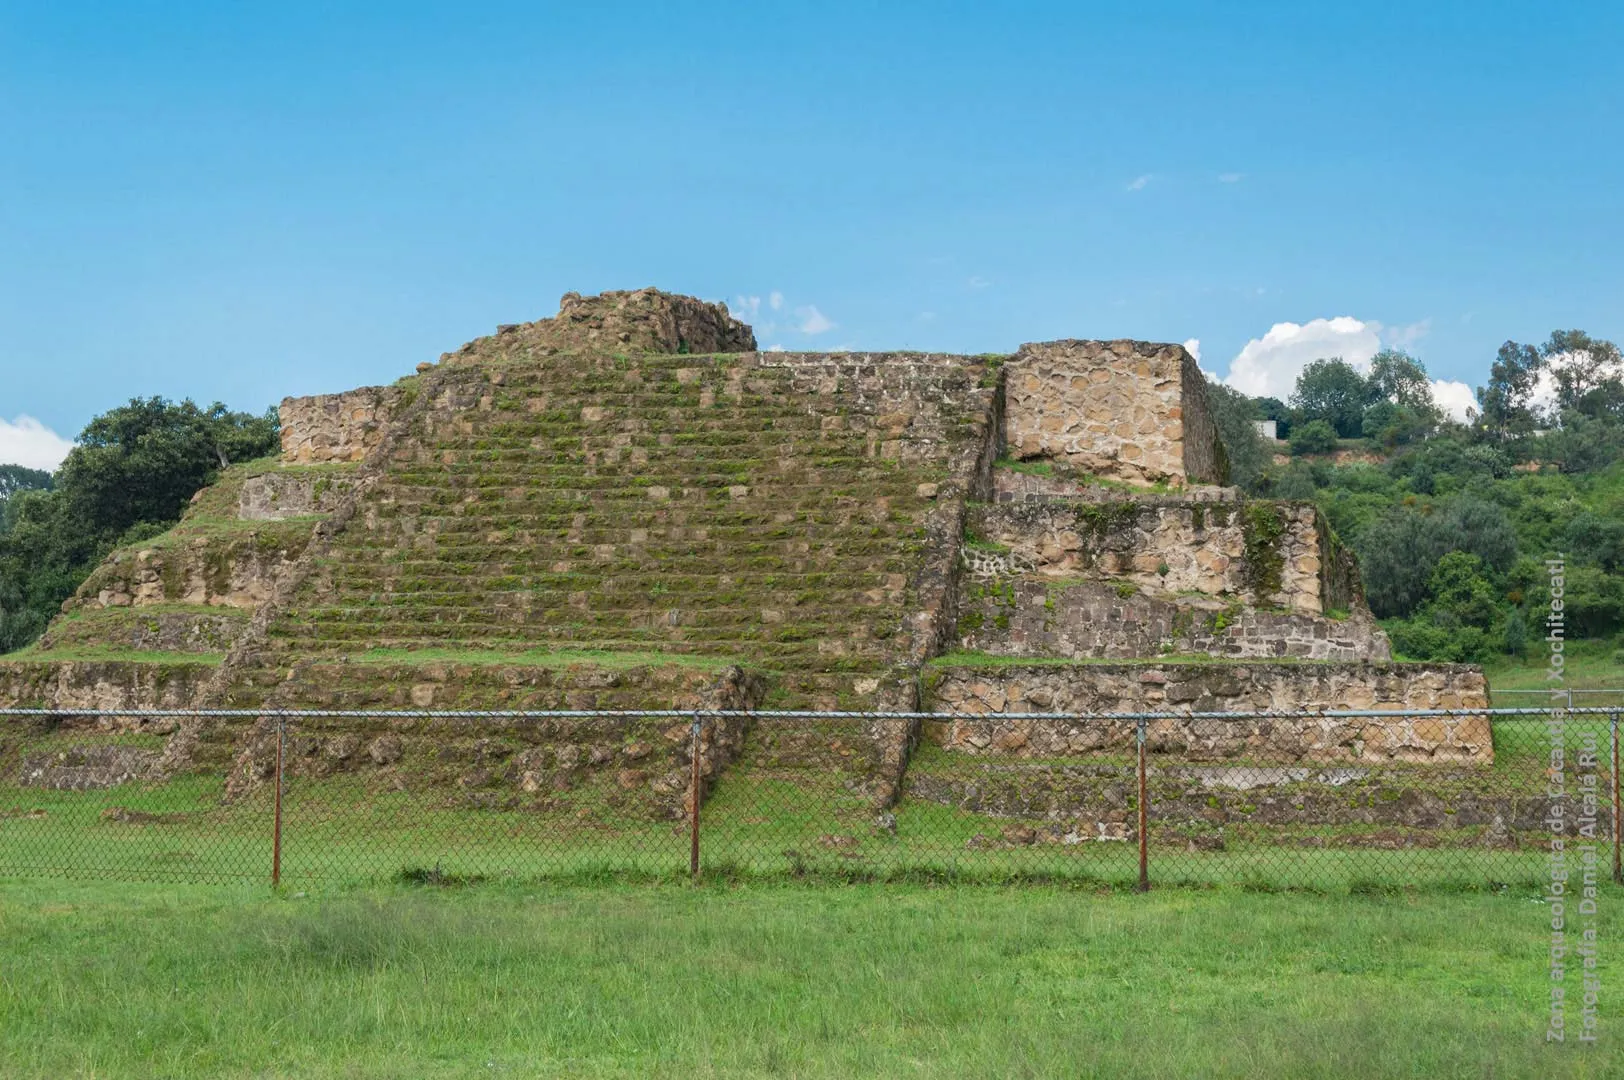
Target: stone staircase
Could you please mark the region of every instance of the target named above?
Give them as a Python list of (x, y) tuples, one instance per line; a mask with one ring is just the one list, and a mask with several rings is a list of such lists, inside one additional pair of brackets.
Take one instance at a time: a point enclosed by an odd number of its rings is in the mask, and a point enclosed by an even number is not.
[[(747, 355), (638, 357), (560, 355), (535, 362), (493, 362), (449, 368), (432, 383), (435, 404), (418, 416), (321, 566), (268, 629), (266, 659), (284, 670), (297, 658), (352, 657), (383, 651), (405, 660), (420, 650), (594, 650), (731, 659), (769, 671), (877, 671), (893, 665), (904, 647), (930, 515), (941, 500), (961, 491), (986, 430), (982, 370), (933, 357), (897, 358)], [(900, 393), (904, 381), (933, 390), (930, 407), (908, 406)]]

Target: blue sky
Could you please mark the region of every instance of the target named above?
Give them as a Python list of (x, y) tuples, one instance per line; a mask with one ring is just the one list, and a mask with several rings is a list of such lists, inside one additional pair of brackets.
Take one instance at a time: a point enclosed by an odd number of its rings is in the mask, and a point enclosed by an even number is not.
[(1403, 342), (1441, 379), (1480, 384), (1501, 340), (1539, 340), (1559, 326), (1624, 337), (1624, 136), (1624, 13), (1614, 4), (964, 4), (678, 5), (0, 3), (0, 459), (54, 452), (93, 415), (135, 395), (160, 394), (259, 410), (283, 397), (389, 380), (499, 324), (551, 315), (560, 293), (652, 285), (756, 308), (762, 346), (1006, 350), (1031, 339), (1127, 336), (1198, 343), (1204, 367), (1258, 389), (1285, 386), (1305, 358)]

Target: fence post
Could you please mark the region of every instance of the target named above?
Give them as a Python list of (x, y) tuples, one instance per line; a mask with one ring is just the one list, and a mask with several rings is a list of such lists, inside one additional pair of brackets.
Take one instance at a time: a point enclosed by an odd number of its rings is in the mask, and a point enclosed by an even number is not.
[(700, 816), (702, 733), (702, 720), (700, 714), (694, 713), (691, 731), (691, 769), (689, 799), (690, 823), (690, 875), (692, 881), (698, 882), (700, 873)]
[(1150, 887), (1148, 872), (1148, 822), (1146, 752), (1147, 721), (1142, 718), (1137, 721), (1136, 735), (1137, 749), (1139, 872), (1137, 891), (1146, 893)]
[(1616, 884), (1624, 885), (1624, 859), (1621, 859), (1621, 825), (1624, 825), (1624, 812), (1620, 805), (1620, 774), (1619, 714), (1615, 712), (1610, 715), (1612, 793), (1613, 878)]
[(281, 871), (282, 811), (284, 772), (285, 717), (278, 715), (276, 723), (276, 744), (272, 868), (271, 881), (273, 888), (279, 887)]

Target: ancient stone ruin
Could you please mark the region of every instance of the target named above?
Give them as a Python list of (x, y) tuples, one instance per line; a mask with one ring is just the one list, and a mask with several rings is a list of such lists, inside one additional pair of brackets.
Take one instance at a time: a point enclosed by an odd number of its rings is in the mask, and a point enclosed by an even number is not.
[[(918, 729), (901, 721), (854, 730), (836, 763), (876, 805), (953, 788), (910, 760), (916, 748), (1017, 762), (1066, 752), (1070, 734), (1010, 729), (997, 712), (1485, 707), (1483, 675), (1467, 666), (1397, 664), (1361, 596), (1355, 563), (1311, 504), (1247, 499), (1231, 488), (1201, 374), (1180, 345), (1069, 340), (1025, 345), (1009, 356), (764, 352), (723, 306), (646, 290), (564, 299), (557, 317), (500, 329), (387, 386), (283, 401), (281, 458), (228, 469), (170, 533), (115, 552), (70, 600), (30, 657), (0, 662), (0, 702), (112, 710), (144, 707), (817, 708), (961, 711), (990, 717)], [(296, 771), (390, 774), (413, 761), (457, 790), (539, 797), (561, 785), (598, 782), (661, 813), (680, 806), (687, 749), (684, 724), (647, 724), (632, 731), (531, 725), (494, 739), (426, 722), (306, 729), (292, 752)], [(1442, 723), (1274, 721), (1266, 751), (1291, 767), (1398, 762), (1486, 765), (1494, 753), (1486, 719)], [(227, 770), (237, 791), (265, 776), (266, 724), (186, 722), (165, 729), (165, 752), (31, 772), (38, 784), (159, 776), (180, 766)], [(796, 732), (763, 721), (719, 725), (703, 762), (707, 778), (741, 755), (824, 763)], [(1233, 734), (1196, 748), (1215, 761), (1261, 750), (1255, 722), (1237, 722)], [(1158, 727), (1158, 744), (1190, 750), (1196, 741), (1177, 721)]]

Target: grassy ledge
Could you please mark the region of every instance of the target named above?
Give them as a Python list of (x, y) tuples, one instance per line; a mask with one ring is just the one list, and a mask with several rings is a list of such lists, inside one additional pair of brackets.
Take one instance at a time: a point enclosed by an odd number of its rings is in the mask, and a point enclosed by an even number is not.
[(419, 664), (442, 663), (481, 665), (515, 665), (560, 668), (582, 665), (618, 670), (640, 667), (676, 666), (718, 672), (742, 663), (735, 659), (649, 651), (642, 652), (599, 650), (561, 650), (535, 649), (520, 651), (436, 648), (414, 649), (375, 648), (349, 657), (350, 662), (366, 664)]

